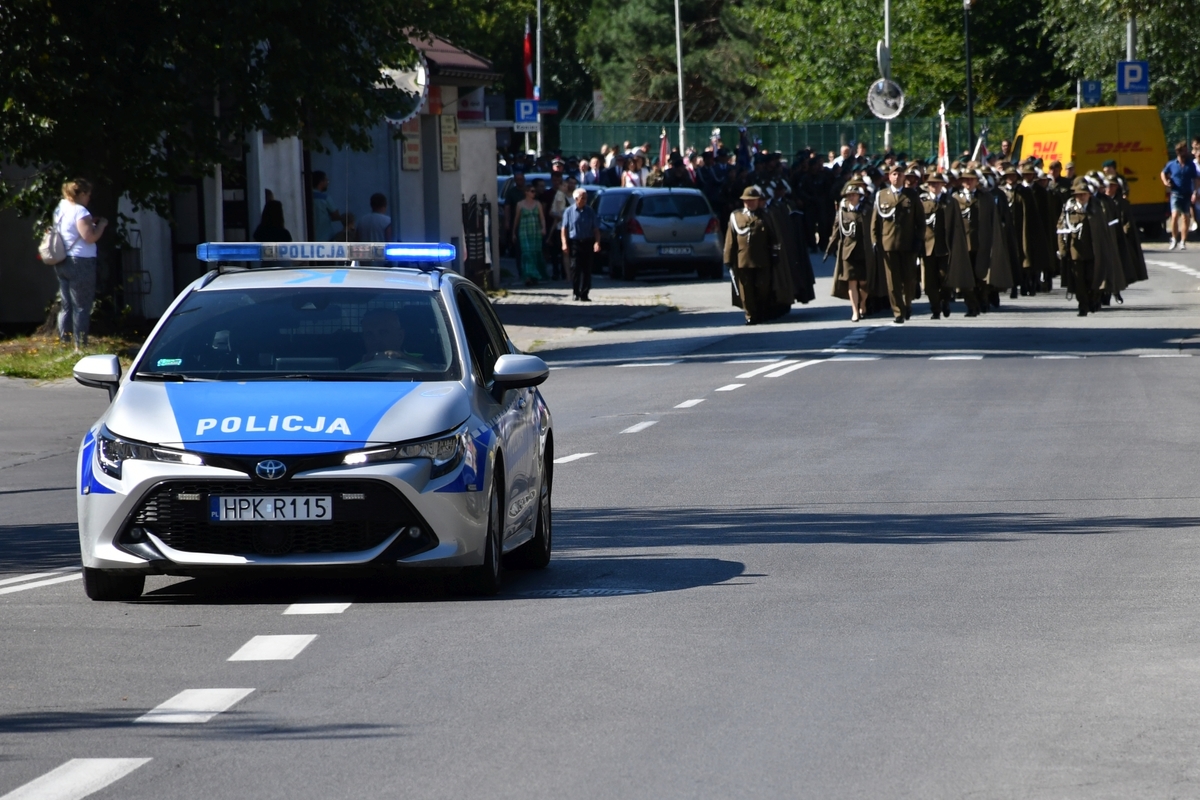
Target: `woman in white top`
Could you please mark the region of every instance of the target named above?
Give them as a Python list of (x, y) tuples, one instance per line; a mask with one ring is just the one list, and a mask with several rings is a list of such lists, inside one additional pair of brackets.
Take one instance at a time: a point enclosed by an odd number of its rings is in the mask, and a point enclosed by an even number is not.
[(641, 175), (637, 168), (637, 161), (636, 157), (631, 157), (626, 160), (625, 170), (622, 175), (622, 179), (621, 186), (629, 188), (636, 188), (642, 185)]
[(62, 237), (67, 257), (55, 267), (60, 286), (61, 308), (57, 320), (58, 335), (64, 344), (73, 337), (76, 352), (86, 345), (90, 326), (90, 314), (95, 295), (97, 272), (97, 243), (106, 229), (108, 222), (105, 218), (93, 218), (86, 207), (91, 198), (92, 185), (82, 178), (65, 182), (62, 187), (63, 198), (54, 212), (54, 223)]

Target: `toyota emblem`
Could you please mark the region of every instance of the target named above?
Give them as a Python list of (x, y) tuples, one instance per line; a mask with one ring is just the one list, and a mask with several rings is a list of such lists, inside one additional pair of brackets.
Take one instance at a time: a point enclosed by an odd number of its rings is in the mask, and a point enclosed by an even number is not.
[(255, 472), (259, 477), (266, 480), (277, 480), (285, 476), (287, 468), (283, 462), (273, 459), (260, 461), (256, 466)]

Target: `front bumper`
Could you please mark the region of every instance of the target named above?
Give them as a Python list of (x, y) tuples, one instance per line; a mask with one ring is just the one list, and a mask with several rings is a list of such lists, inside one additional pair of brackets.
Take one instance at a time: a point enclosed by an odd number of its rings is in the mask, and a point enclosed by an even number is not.
[[(289, 480), (265, 482), (228, 468), (126, 461), (120, 481), (104, 473), (93, 463), (90, 473), (82, 459), (95, 457), (86, 445), (81, 453), (78, 499), (80, 547), (83, 564), (89, 568), (186, 575), (221, 568), (329, 568), (362, 566), (465, 567), (483, 563), (488, 497), (479, 487), (493, 484), (475, 477), (473, 457), (448, 474), (431, 480), (428, 460), (330, 467), (299, 472)], [(332, 523), (296, 522), (229, 523), (208, 521), (209, 497), (232, 496), (326, 495), (334, 498)]]

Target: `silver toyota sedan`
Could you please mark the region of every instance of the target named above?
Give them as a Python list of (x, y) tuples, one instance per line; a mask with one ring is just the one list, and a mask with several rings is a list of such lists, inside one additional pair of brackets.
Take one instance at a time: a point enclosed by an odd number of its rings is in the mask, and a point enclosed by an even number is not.
[[(419, 568), (452, 568), (463, 591), (490, 595), (500, 590), (503, 564), (546, 567), (552, 548), (551, 498), (554, 443), (550, 411), (537, 387), (549, 376), (543, 360), (516, 352), (484, 293), (468, 281), (437, 268), (326, 266), (319, 259), (347, 258), (347, 244), (213, 245), (197, 248), (206, 260), (262, 260), (279, 268), (214, 270), (190, 285), (165, 313), (124, 376), (116, 356), (87, 356), (74, 367), (77, 381), (110, 391), (111, 405), (81, 440), (77, 474), (78, 518), (85, 591), (95, 601), (140, 597), (147, 574), (201, 575), (224, 571), (361, 569), (396, 573)], [(387, 259), (444, 259), (448, 246), (422, 252), (419, 245), (388, 245)], [(292, 269), (286, 259), (304, 259), (310, 266)]]

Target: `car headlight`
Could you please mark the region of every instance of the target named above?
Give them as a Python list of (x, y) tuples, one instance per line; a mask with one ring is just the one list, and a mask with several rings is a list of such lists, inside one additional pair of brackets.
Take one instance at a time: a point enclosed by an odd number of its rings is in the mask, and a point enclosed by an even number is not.
[(184, 464), (192, 466), (201, 466), (205, 463), (200, 456), (191, 453), (153, 446), (124, 439), (113, 434), (102, 426), (96, 437), (97, 445), (96, 449), (97, 459), (102, 470), (114, 478), (121, 479), (123, 463), (128, 460), (142, 460)]
[(431, 477), (437, 477), (449, 473), (461, 463), (470, 445), (470, 440), (466, 424), (451, 434), (434, 439), (413, 443), (396, 445), (386, 448), (348, 453), (343, 460), (344, 465), (355, 465), (421, 458), (427, 458), (432, 462)]

